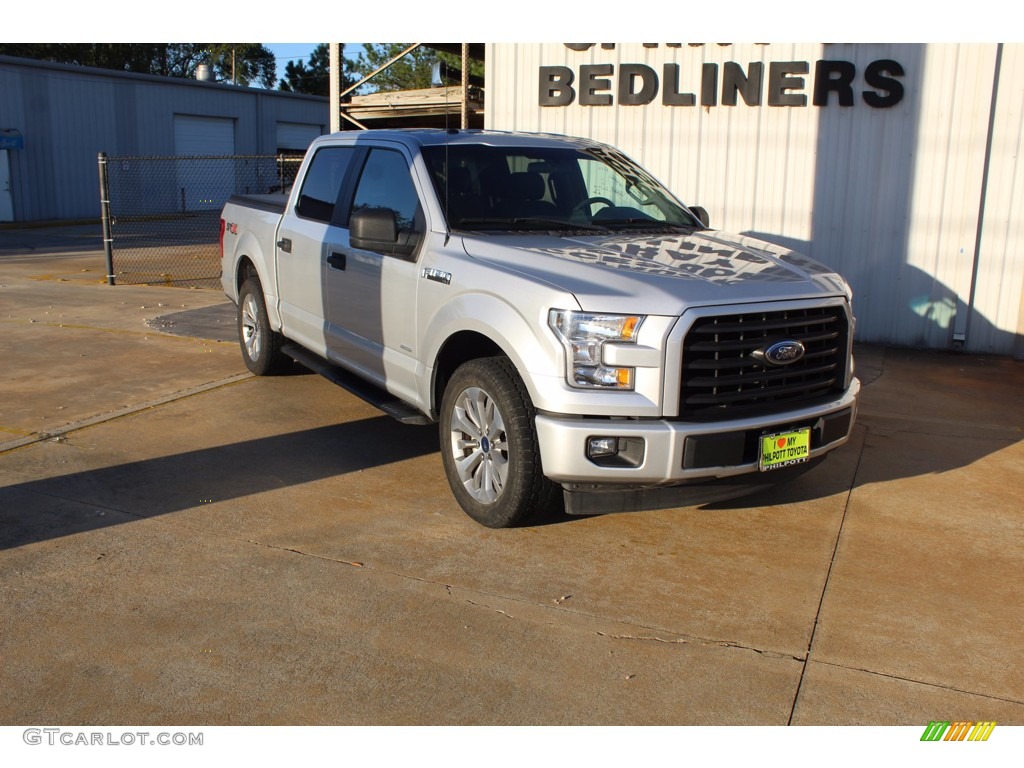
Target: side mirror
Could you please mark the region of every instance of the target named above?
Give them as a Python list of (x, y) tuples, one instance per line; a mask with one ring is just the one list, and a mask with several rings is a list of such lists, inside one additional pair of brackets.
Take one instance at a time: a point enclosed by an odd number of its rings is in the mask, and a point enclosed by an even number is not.
[(704, 228), (709, 228), (709, 216), (706, 210), (700, 206), (689, 206), (689, 210), (695, 215)]
[(351, 246), (358, 249), (391, 253), (397, 244), (398, 236), (395, 211), (389, 208), (363, 208), (353, 212), (349, 222)]

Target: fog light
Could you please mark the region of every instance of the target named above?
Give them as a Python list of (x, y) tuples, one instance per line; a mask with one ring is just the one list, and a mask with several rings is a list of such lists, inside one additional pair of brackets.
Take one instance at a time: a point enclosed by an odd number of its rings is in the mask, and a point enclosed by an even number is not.
[(615, 437), (592, 437), (588, 439), (587, 452), (588, 457), (592, 459), (613, 456), (617, 455), (619, 451), (619, 439)]
[(589, 460), (597, 466), (622, 469), (635, 469), (643, 466), (645, 454), (645, 440), (639, 437), (631, 436), (614, 437), (598, 436), (588, 438), (586, 444), (586, 453)]

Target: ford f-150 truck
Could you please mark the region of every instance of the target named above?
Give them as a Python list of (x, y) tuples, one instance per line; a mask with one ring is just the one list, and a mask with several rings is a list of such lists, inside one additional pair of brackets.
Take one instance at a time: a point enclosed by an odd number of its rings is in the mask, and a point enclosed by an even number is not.
[(685, 206), (652, 176), (618, 150), (594, 141), (562, 136), (482, 131), (346, 131), (313, 141), (288, 195), (231, 197), (220, 221), (224, 291), (237, 305), (241, 350), (246, 366), (257, 375), (277, 373), (296, 359), (407, 422), (439, 424), (442, 463), (454, 496), (468, 515), (491, 528), (521, 524), (538, 511), (558, 507), (577, 514), (699, 503), (770, 483), (803, 470), (848, 440), (856, 414), (859, 383), (853, 374), (851, 293), (846, 281), (826, 266), (777, 245), (711, 230), (704, 209)]

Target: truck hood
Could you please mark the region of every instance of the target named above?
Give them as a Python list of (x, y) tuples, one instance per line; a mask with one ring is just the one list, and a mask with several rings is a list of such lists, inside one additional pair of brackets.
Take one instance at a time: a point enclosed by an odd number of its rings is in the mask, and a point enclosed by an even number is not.
[(688, 234), (653, 235), (619, 234), (595, 237), (521, 234), (467, 235), (463, 241), (467, 253), (472, 257), (549, 284), (573, 294), (584, 311), (680, 315), (687, 307), (843, 295), (850, 297), (846, 282), (830, 268), (794, 251), (749, 237), (720, 232), (701, 231)]

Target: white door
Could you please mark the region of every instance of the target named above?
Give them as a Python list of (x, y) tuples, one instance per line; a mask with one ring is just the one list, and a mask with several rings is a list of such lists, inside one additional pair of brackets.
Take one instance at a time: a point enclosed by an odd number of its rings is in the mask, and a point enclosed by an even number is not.
[[(181, 160), (177, 162), (178, 188), (183, 212), (193, 212), (203, 210), (220, 210), (229, 196), (235, 192), (234, 166), (228, 161)], [(229, 156), (235, 154), (234, 119), (174, 115), (175, 154), (179, 156)]]
[(8, 150), (0, 150), (0, 222), (9, 222), (14, 220), (13, 209), (13, 200), (11, 188), (9, 158)]

